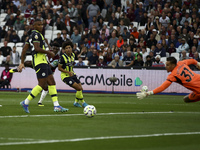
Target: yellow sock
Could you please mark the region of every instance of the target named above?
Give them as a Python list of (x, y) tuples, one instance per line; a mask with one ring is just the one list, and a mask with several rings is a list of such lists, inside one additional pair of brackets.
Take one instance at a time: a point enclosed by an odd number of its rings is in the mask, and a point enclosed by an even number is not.
[(76, 97), (75, 102), (78, 102), (80, 100), (83, 104), (85, 102), (83, 98), (83, 96), (82, 91), (77, 91), (76, 93)]
[(59, 106), (57, 94), (56, 86), (55, 85), (51, 85), (49, 86), (48, 87), (49, 93), (51, 96), (54, 106)]
[(42, 87), (38, 85), (34, 87), (31, 92), (28, 96), (27, 99), (30, 101), (36, 97), (42, 90)]

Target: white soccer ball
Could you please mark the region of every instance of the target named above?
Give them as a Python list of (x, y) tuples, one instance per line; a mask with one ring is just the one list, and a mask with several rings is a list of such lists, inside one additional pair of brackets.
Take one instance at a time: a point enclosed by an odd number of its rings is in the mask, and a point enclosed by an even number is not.
[(95, 107), (96, 106), (91, 105), (87, 105), (84, 109), (84, 111), (83, 111), (86, 116), (90, 118), (93, 117), (95, 116), (93, 115), (95, 115), (97, 111)]
[(147, 86), (143, 86), (141, 90), (141, 92), (148, 92), (148, 87)]

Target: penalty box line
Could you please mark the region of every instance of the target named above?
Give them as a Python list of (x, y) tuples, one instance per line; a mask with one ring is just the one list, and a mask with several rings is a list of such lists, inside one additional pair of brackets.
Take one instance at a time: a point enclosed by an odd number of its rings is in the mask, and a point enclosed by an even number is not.
[[(97, 113), (97, 116), (115, 115), (130, 115), (145, 114), (179, 114), (177, 113), (184, 114), (200, 114), (200, 112), (176, 112), (171, 111), (167, 112), (125, 112), (109, 113)], [(82, 116), (85, 114), (54, 114), (50, 115), (51, 114), (47, 115), (23, 115), (7, 116), (0, 116), (0, 119), (7, 118), (19, 118), (34, 117), (56, 117), (61, 116), (59, 117), (75, 116)]]
[(135, 135), (119, 136), (113, 136), (97, 137), (80, 138), (71, 139), (55, 140), (44, 140), (36, 141), (20, 142), (14, 142), (4, 143), (0, 143), (0, 146), (17, 145), (22, 145), (27, 144), (25, 145), (34, 144), (45, 144), (52, 143), (69, 142), (78, 142), (83, 141), (100, 140), (117, 139), (133, 138), (137, 138), (154, 137), (171, 136), (189, 135), (199, 135), (200, 133), (200, 132), (185, 132), (181, 133), (163, 133), (155, 134), (139, 135)]

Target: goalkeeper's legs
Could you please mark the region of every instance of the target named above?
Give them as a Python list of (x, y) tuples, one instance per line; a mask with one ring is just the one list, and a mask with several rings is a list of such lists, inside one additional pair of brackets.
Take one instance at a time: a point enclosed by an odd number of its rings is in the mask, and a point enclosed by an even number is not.
[(193, 92), (188, 95), (184, 97), (184, 101), (187, 103), (195, 102), (200, 101), (200, 94), (197, 94)]

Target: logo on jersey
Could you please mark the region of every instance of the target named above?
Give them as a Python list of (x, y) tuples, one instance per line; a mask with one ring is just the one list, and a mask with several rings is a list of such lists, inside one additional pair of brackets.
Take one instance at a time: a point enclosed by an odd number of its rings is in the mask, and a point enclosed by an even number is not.
[(42, 72), (42, 76), (45, 76), (47, 74), (43, 73)]
[(39, 36), (35, 35), (35, 39), (38, 39), (38, 37)]
[(72, 81), (69, 81), (70, 86), (72, 83)]

